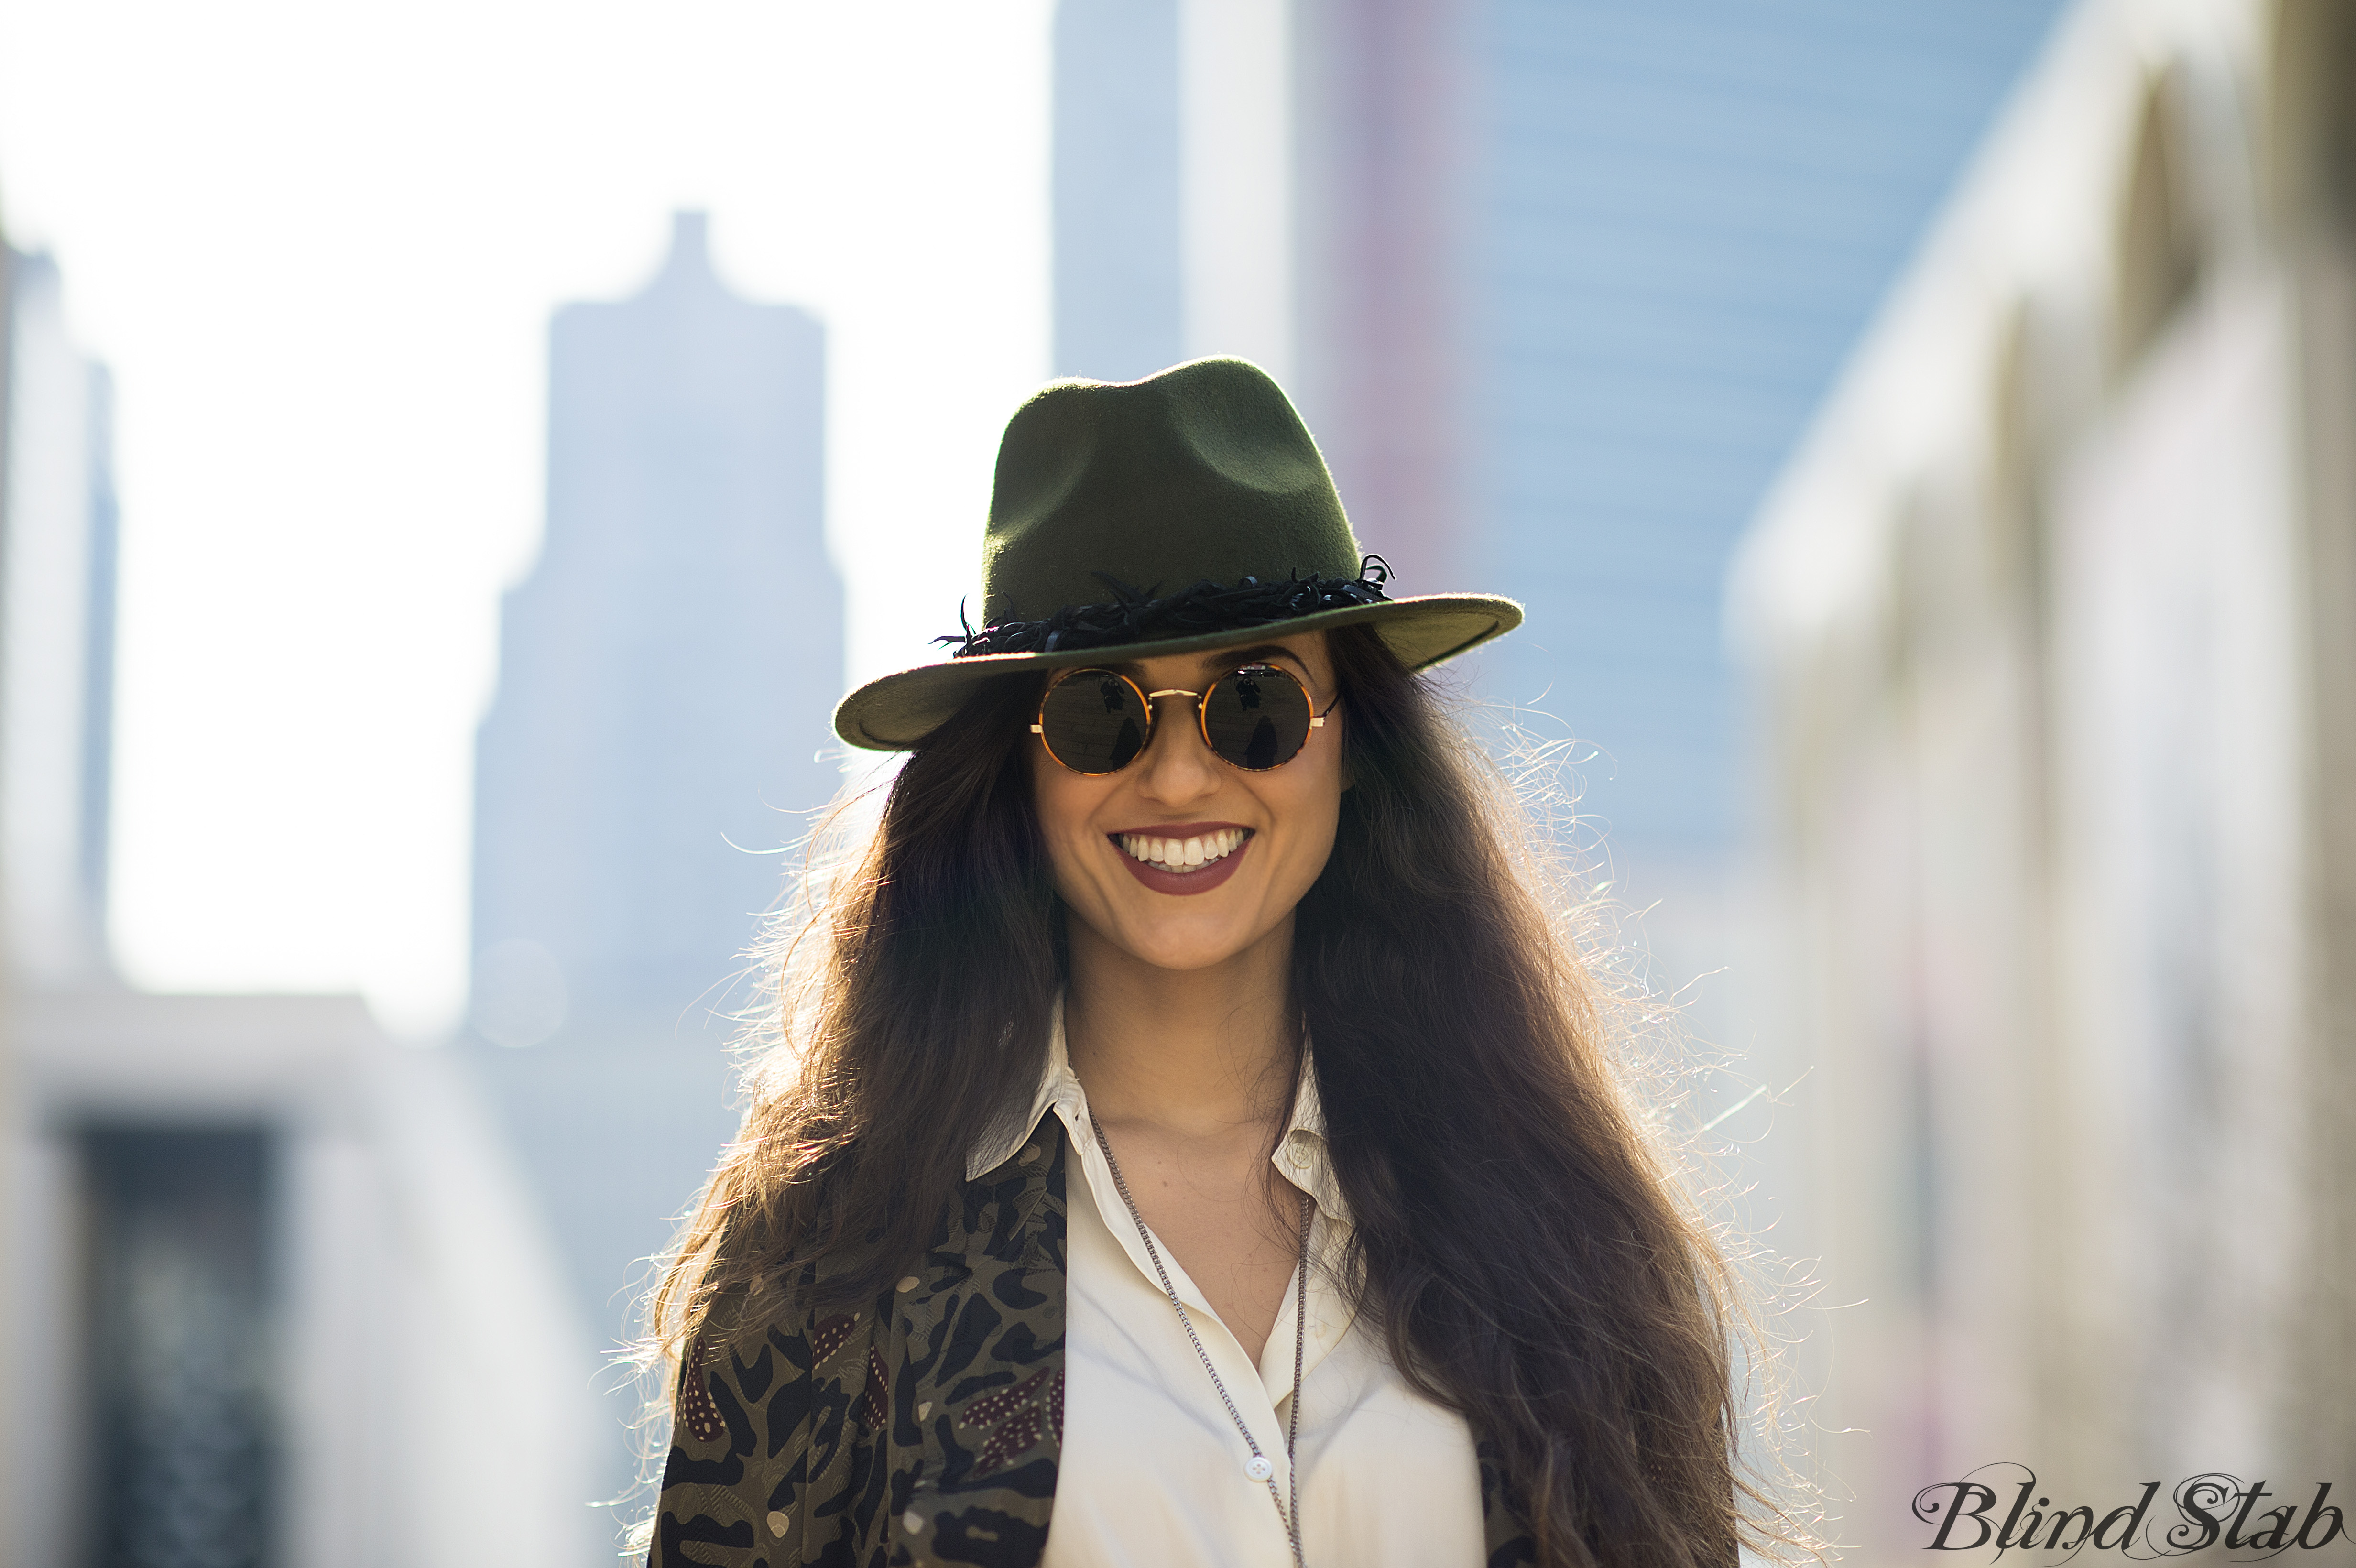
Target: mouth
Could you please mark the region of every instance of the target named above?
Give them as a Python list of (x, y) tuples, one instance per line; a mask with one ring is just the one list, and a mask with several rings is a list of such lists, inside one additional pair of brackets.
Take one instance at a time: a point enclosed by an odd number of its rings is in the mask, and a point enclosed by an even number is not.
[(1180, 837), (1143, 832), (1113, 835), (1111, 839), (1130, 859), (1176, 874), (1195, 874), (1238, 850), (1250, 836), (1250, 830), (1239, 827), (1221, 827)]
[(1207, 891), (1226, 880), (1235, 872), (1253, 837), (1253, 830), (1230, 824), (1187, 824), (1108, 835), (1108, 840), (1121, 854), (1125, 867), (1143, 884), (1155, 891), (1182, 896)]

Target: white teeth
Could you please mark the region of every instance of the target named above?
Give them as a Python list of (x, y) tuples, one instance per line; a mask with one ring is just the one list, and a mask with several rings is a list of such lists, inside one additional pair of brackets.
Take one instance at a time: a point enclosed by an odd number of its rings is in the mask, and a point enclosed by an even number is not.
[(1245, 830), (1229, 828), (1183, 840), (1159, 837), (1143, 834), (1121, 835), (1118, 840), (1124, 852), (1140, 860), (1183, 873), (1220, 860), (1238, 848), (1248, 836)]

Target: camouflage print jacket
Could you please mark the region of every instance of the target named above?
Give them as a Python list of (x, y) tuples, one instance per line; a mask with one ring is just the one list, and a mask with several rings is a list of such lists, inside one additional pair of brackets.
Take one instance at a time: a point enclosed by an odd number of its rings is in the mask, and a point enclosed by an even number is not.
[[(749, 1343), (693, 1342), (675, 1399), (672, 1438), (657, 1507), (648, 1568), (862, 1568), (937, 1563), (1031, 1568), (1044, 1550), (1056, 1482), (1063, 1422), (1066, 1142), (1051, 1117), (1011, 1160), (969, 1183), (915, 1269), (864, 1309), (787, 1322)], [(1507, 1503), (1494, 1449), (1479, 1445), (1489, 1568), (1536, 1562), (1526, 1526)]]

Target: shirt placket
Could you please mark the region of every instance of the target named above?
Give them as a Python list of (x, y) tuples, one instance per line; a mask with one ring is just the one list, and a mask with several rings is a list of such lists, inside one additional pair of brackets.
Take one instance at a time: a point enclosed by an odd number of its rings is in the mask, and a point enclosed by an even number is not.
[[(1272, 1466), (1279, 1493), (1289, 1499), (1293, 1479), (1285, 1445), (1285, 1414), (1278, 1403), (1291, 1392), (1292, 1279), (1288, 1281), (1287, 1301), (1270, 1344), (1281, 1336), (1284, 1346), (1282, 1381), (1274, 1388), (1157, 1234), (1154, 1239), (1171, 1282), (1192, 1318), (1194, 1332), (1240, 1417)], [(1085, 1093), (1068, 1072), (1054, 1101), (1057, 1115), (1064, 1121), (1096, 1205), (1122, 1252), (1157, 1294), (1162, 1288), (1089, 1124)], [(1228, 1417), (1207, 1377), (1201, 1379), (1200, 1396), (1222, 1423)], [(1321, 1271), (1312, 1269), (1312, 1326), (1320, 1321), (1313, 1281)], [(1239, 1471), (1249, 1456), (1237, 1436), (1236, 1460)], [(1318, 1352), (1303, 1359), (1303, 1376), (1322, 1355)]]

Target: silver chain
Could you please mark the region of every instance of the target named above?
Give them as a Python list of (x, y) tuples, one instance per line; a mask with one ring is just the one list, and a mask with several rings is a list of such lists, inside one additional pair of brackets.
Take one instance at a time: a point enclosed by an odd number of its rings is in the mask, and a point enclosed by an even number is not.
[[(1297, 1275), (1295, 1366), (1286, 1438), (1286, 1450), (1290, 1484), (1290, 1502), (1278, 1488), (1271, 1464), (1265, 1480), (1281, 1524), (1286, 1531), (1295, 1568), (1305, 1568), (1299, 1522), (1300, 1479), (1295, 1457), (1305, 1354), (1305, 1305), (1314, 1202), (1306, 1191), (1302, 1192), (1301, 1245)], [(1115, 1185), (1146, 1249), (1161, 1284), (1217, 1394), (1256, 1462), (1267, 1463), (1266, 1457), (1220, 1378), (1164, 1265), (1151, 1233), (1132, 1197), (1098, 1118), (1091, 1112), (1088, 1121)]]

